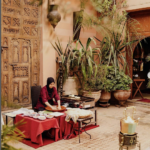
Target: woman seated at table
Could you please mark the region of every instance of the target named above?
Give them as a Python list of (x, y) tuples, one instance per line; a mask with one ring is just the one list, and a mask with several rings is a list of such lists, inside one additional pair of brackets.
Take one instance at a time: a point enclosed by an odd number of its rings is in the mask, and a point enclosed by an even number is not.
[[(58, 109), (61, 109), (60, 100), (59, 96), (55, 87), (54, 86), (55, 82), (53, 78), (51, 77), (50, 76), (47, 80), (47, 85), (42, 88), (40, 94), (36, 107), (39, 111), (43, 111), (47, 106), (53, 109), (57, 109), (52, 105), (58, 105)], [(53, 98), (55, 98), (55, 101), (53, 101)]]

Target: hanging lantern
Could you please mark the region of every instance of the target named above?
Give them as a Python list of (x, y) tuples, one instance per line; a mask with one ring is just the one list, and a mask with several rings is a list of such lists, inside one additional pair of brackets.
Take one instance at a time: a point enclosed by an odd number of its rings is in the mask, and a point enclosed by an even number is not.
[(58, 23), (61, 19), (61, 16), (57, 10), (58, 9), (58, 5), (53, 4), (51, 5), (49, 4), (49, 0), (48, 1), (48, 13), (47, 17), (49, 21), (53, 27), (54, 29)]

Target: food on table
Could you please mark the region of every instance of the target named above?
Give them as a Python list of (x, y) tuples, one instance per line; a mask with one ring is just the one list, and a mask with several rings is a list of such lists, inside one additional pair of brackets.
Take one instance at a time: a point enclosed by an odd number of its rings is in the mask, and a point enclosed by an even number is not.
[(28, 116), (31, 115), (27, 112), (23, 113), (24, 116)]
[(37, 116), (33, 116), (34, 119), (37, 119), (39, 117)]
[(28, 113), (34, 113), (34, 110), (28, 110)]
[(47, 119), (46, 118), (45, 116), (38, 116), (38, 119), (43, 120)]
[(50, 111), (57, 112), (65, 111), (66, 109), (66, 107), (62, 106), (61, 105), (61, 110), (60, 108), (59, 110), (57, 105), (53, 105), (53, 107), (56, 109), (49, 108), (51, 107), (46, 107), (45, 109)]
[(48, 115), (45, 117), (49, 118), (53, 118), (53, 115)]

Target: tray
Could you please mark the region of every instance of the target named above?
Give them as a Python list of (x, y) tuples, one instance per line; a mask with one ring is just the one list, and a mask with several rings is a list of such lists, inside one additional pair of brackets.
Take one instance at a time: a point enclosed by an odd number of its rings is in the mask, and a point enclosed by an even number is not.
[(84, 119), (92, 116), (90, 115), (86, 115), (88, 116), (79, 116), (79, 119)]
[[(61, 110), (54, 110), (49, 107), (45, 107), (45, 109), (53, 112), (60, 112), (68, 110), (65, 108), (67, 107), (61, 106)], [(55, 104), (54, 106), (56, 106)]]

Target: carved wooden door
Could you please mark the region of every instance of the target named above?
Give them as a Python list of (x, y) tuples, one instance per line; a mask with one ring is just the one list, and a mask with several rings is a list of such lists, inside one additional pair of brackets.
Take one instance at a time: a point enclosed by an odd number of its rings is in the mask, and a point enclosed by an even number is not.
[(1, 0), (2, 8), (2, 16), (1, 14), (2, 22), (1, 30), (2, 32), (2, 38), (1, 45), (6, 47), (2, 49), (1, 69), (2, 73), (1, 72), (2, 86), (2, 99), (6, 102), (14, 102), (22, 104), (27, 104), (31, 103), (30, 92), (30, 87), (35, 85), (39, 85), (39, 76), (40, 72), (39, 63), (40, 58), (39, 57), (40, 43), (41, 39), (40, 34), (40, 25), (39, 27), (40, 12), (37, 3), (31, 4), (31, 0)]
[(22, 103), (30, 103), (30, 99), (29, 101), (30, 95), (30, 46), (30, 40), (20, 39), (10, 38), (10, 43), (9, 60), (9, 82), (10, 80), (9, 88), (11, 92), (10, 97), (13, 101), (13, 102)]

